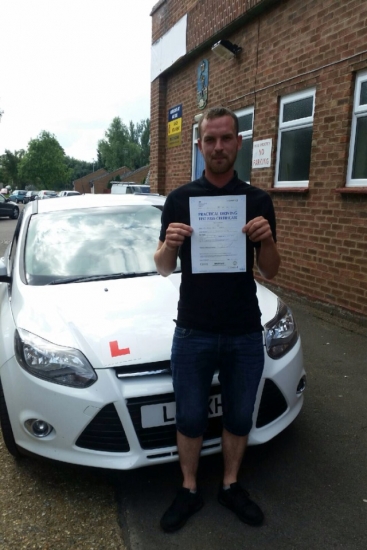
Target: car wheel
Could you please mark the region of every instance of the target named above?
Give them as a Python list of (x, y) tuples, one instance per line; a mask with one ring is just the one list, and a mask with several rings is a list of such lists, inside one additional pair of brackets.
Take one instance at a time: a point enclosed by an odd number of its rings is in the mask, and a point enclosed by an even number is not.
[(11, 219), (17, 219), (19, 216), (19, 209), (18, 207), (14, 207), (10, 216)]
[(7, 449), (12, 456), (16, 458), (20, 458), (23, 456), (19, 449), (15, 441), (9, 417), (2, 386), (1, 381), (0, 382), (0, 421), (2, 432), (4, 442)]

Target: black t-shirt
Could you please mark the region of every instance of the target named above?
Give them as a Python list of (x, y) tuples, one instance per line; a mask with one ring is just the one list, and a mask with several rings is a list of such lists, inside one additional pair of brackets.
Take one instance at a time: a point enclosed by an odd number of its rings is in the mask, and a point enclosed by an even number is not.
[[(247, 255), (246, 262), (246, 272), (231, 273), (207, 273), (193, 274), (191, 264), (191, 238), (186, 238), (179, 250), (182, 273), (178, 311), (177, 326), (218, 333), (237, 334), (254, 332), (262, 329), (260, 319), (261, 315), (256, 294), (256, 286), (253, 275), (254, 255), (254, 247), (261, 247), (260, 243), (253, 243), (246, 237), (247, 241), (246, 246)], [(246, 195), (246, 222), (261, 215), (268, 220), (272, 230), (274, 241), (276, 241), (276, 224), (273, 204), (269, 194), (262, 190), (240, 180), (236, 173), (231, 181), (222, 188), (218, 188), (209, 182), (204, 175), (199, 179), (181, 186), (169, 193), (165, 203), (162, 215), (162, 225), (159, 239), (164, 242), (167, 228), (170, 223), (177, 222), (190, 225), (189, 198), (228, 195)]]

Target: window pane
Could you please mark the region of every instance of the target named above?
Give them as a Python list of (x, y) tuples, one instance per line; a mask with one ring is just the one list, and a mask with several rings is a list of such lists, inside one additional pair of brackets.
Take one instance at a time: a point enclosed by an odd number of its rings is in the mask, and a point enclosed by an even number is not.
[(195, 179), (199, 179), (202, 175), (202, 173), (205, 167), (205, 163), (204, 158), (199, 149), (197, 145), (195, 145), (195, 176), (194, 174)]
[(288, 122), (290, 121), (312, 116), (313, 102), (313, 96), (289, 103), (285, 103), (283, 109), (283, 122)]
[(364, 105), (367, 104), (367, 81), (366, 81), (361, 84), (360, 101), (360, 105)]
[(288, 131), (283, 131), (281, 135), (281, 148), (278, 181), (308, 181), (309, 177), (310, 160), (311, 154), (312, 131), (312, 127)]
[(240, 116), (239, 119), (239, 132), (250, 131), (252, 130), (252, 122), (253, 114), (251, 113), (249, 114), (244, 116)]
[(354, 154), (352, 175), (352, 179), (367, 179), (367, 117), (357, 119)]
[(252, 139), (247, 139), (242, 141), (242, 145), (241, 149), (238, 153), (236, 161), (234, 167), (238, 173), (238, 177), (243, 181), (250, 182), (251, 171), (252, 157)]

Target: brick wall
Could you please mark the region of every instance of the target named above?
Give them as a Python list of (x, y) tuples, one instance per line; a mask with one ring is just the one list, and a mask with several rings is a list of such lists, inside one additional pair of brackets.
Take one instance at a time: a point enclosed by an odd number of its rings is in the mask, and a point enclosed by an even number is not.
[[(367, 47), (365, 41), (365, 23), (367, 19), (367, 3), (359, 0), (323, 0), (284, 0), (280, 2), (203, 0), (199, 2), (180, 0), (165, 0), (153, 15), (153, 40), (188, 11), (187, 39), (189, 55), (185, 61), (152, 82), (151, 109), (151, 186), (163, 194), (191, 179), (192, 149), (192, 130), (195, 116), (199, 111), (196, 104), (197, 67), (203, 58), (209, 61), (209, 107), (222, 104), (235, 110), (254, 105), (254, 140), (273, 138), (272, 167), (252, 171), (251, 183), (269, 191), (272, 195), (278, 218), (278, 245), (283, 258), (276, 284), (339, 307), (367, 316), (367, 194), (360, 189), (358, 193), (341, 193), (336, 190), (345, 187), (347, 169), (355, 76), (356, 71), (367, 68)], [(309, 88), (316, 87), (315, 107), (309, 188), (307, 193), (273, 190), (274, 183), (280, 96)], [(183, 111), (182, 146), (166, 148), (168, 108), (182, 103)], [(226, 27), (225, 37), (242, 47), (243, 51), (237, 59), (224, 61), (216, 57), (211, 50), (210, 34), (216, 37)]]

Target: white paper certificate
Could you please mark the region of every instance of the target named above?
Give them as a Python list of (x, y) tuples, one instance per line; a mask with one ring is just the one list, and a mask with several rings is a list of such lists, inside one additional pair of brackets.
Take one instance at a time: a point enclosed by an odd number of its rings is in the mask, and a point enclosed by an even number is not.
[(191, 240), (192, 273), (246, 272), (246, 236), (241, 230), (246, 224), (246, 195), (238, 196), (194, 197), (189, 198), (190, 214), (190, 224), (193, 229)]

